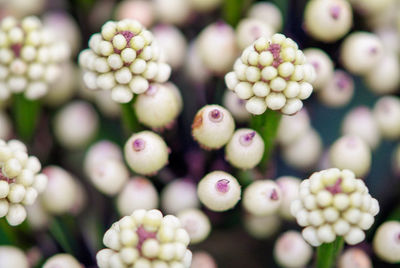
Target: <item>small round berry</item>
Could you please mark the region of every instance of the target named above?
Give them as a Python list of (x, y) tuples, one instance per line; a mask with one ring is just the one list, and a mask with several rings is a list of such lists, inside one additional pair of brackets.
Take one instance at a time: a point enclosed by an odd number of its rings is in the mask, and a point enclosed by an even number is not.
[(241, 198), (241, 188), (237, 180), (231, 175), (225, 172), (221, 171), (213, 171), (202, 178), (198, 185), (197, 192), (199, 198), (202, 203), (209, 209), (215, 211), (223, 211), (228, 210), (234, 207)]
[(326, 42), (333, 42), (344, 36), (350, 29), (352, 25), (352, 19), (353, 19), (351, 6), (346, 0), (336, 0), (324, 1), (312, 0), (307, 3), (304, 13), (304, 22), (306, 31), (315, 39)]
[(338, 267), (341, 268), (351, 268), (355, 267), (366, 268), (371, 268), (373, 267), (369, 256), (362, 250), (358, 248), (351, 248), (346, 250), (345, 250), (343, 254), (339, 257), (338, 263)]
[(309, 48), (304, 50), (304, 54), (307, 58), (307, 62), (313, 66), (315, 70), (316, 74), (316, 80), (312, 83), (315, 89), (320, 89), (329, 83), (333, 76), (334, 68), (333, 63), (329, 56), (322, 50), (317, 48)]
[(373, 240), (373, 244), (374, 252), (383, 260), (390, 263), (396, 263), (400, 262), (400, 223), (396, 221), (387, 221), (380, 226), (376, 232)]
[(333, 75), (332, 79), (328, 81), (326, 85), (318, 91), (318, 97), (322, 103), (329, 107), (341, 107), (347, 105), (351, 100), (354, 94), (354, 85), (353, 78), (347, 73), (341, 70), (336, 70)]
[(17, 267), (22, 268), (26, 268), (30, 267), (28, 259), (24, 252), (20, 249), (16, 247), (10, 246), (0, 246), (0, 267), (8, 268)]
[(102, 165), (103, 162), (108, 159), (113, 159), (117, 160), (122, 161), (123, 158), (121, 149), (114, 143), (107, 140), (103, 140), (97, 142), (90, 147), (87, 152), (83, 164), (86, 175), (89, 176), (91, 173), (91, 171)]
[(208, 236), (211, 230), (211, 224), (209, 218), (201, 210), (197, 209), (187, 209), (178, 213), (177, 216), (181, 223), (183, 228), (188, 232), (192, 244), (196, 244), (201, 242), (205, 240)]
[(167, 184), (164, 188), (161, 193), (161, 205), (164, 211), (168, 213), (174, 214), (174, 215), (183, 210), (200, 207), (199, 201), (197, 195), (197, 190), (196, 185), (189, 180), (181, 179), (179, 180), (175, 180)]
[(371, 163), (371, 150), (367, 144), (363, 140), (357, 136), (350, 135), (346, 135), (337, 140), (331, 147), (329, 152), (330, 160), (331, 165), (340, 169), (349, 169), (353, 171), (357, 177), (362, 177), (366, 176), (370, 169)]
[(124, 151), (125, 159), (132, 170), (139, 174), (143, 174), (143, 175), (156, 173), (168, 163), (168, 148), (164, 140), (160, 136), (153, 132), (149, 131), (144, 131), (137, 133), (133, 134), (125, 144)]
[(306, 267), (312, 256), (313, 252), (311, 246), (306, 243), (300, 233), (293, 231), (287, 231), (281, 235), (277, 240), (274, 247), (274, 257), (277, 263), (283, 267), (290, 267), (294, 268), (299, 267)]
[(270, 2), (255, 2), (250, 8), (247, 13), (248, 17), (253, 18), (255, 18), (264, 21), (266, 24), (271, 25), (276, 32), (280, 31), (282, 27), (282, 16), (281, 12), (278, 7), (274, 4)]
[(392, 140), (400, 138), (400, 101), (398, 97), (392, 96), (386, 96), (379, 99), (375, 104), (373, 110), (373, 114), (375, 119), (377, 123), (382, 136), (384, 138)]
[(282, 195), (282, 200), (281, 205), (279, 209), (279, 214), (284, 218), (288, 220), (292, 220), (295, 218), (294, 217), (291, 213), (291, 205), (292, 201), (298, 199), (299, 197), (299, 188), (301, 180), (299, 178), (290, 176), (284, 176), (277, 178), (276, 183), (279, 187), (280, 187)]
[(82, 264), (77, 261), (72, 255), (68, 254), (56, 254), (51, 257), (43, 264), (43, 268), (50, 268), (54, 267), (63, 268), (81, 268)]
[(234, 133), (231, 139), (228, 143), (225, 148), (225, 156), (227, 161), (234, 166), (238, 168), (245, 169), (250, 169), (254, 167), (261, 161), (264, 151), (264, 144), (263, 140), (259, 134), (255, 131), (251, 129), (237, 129)]
[(275, 182), (268, 180), (261, 180), (253, 182), (244, 190), (243, 199), (243, 205), (246, 210), (250, 213), (257, 216), (266, 216), (271, 215), (277, 212), (282, 202), (282, 193), (280, 188)]
[(400, 81), (400, 63), (398, 57), (394, 54), (390, 53), (386, 53), (376, 64), (370, 71), (365, 74), (365, 79), (366, 83), (371, 90), (375, 93), (380, 94), (388, 94), (395, 93), (399, 87)]
[(218, 105), (208, 105), (200, 109), (195, 116), (192, 126), (192, 134), (195, 140), (203, 147), (207, 149), (218, 149), (228, 143), (232, 136), (235, 127), (235, 123), (229, 111), (222, 107)]

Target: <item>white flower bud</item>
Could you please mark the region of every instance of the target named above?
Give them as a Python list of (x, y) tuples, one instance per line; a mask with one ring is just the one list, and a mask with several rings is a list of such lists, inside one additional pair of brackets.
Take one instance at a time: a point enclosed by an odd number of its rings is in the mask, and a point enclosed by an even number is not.
[(59, 267), (60, 268), (81, 268), (82, 266), (72, 255), (66, 254), (56, 254), (51, 257), (43, 264), (43, 268)]
[(396, 55), (389, 52), (382, 56), (378, 62), (367, 72), (365, 77), (365, 81), (368, 86), (374, 93), (381, 94), (392, 94), (396, 92), (400, 83), (400, 63), (398, 58)]
[(177, 216), (181, 222), (183, 228), (188, 232), (192, 244), (196, 244), (201, 242), (205, 240), (209, 234), (211, 230), (211, 226), (210, 221), (206, 215), (201, 210), (195, 209), (188, 209), (180, 212)]
[(250, 184), (245, 190), (243, 196), (243, 205), (246, 210), (252, 214), (259, 216), (265, 216), (274, 214), (279, 208), (282, 202), (282, 195), (280, 187), (273, 181), (263, 180), (261, 181), (256, 181)]
[(263, 37), (269, 38), (274, 32), (274, 29), (267, 23), (259, 19), (253, 18), (244, 18), (238, 23), (236, 30), (236, 38), (239, 49), (243, 50), (244, 49), (258, 39), (258, 38)]
[(289, 231), (282, 234), (277, 240), (274, 247), (274, 257), (278, 264), (279, 264), (283, 267), (305, 267), (310, 260), (312, 256), (312, 249), (304, 240), (300, 233), (293, 231)]
[(270, 2), (255, 2), (250, 8), (247, 13), (250, 18), (255, 18), (263, 21), (267, 24), (272, 26), (275, 31), (279, 31), (282, 27), (282, 16), (281, 12), (277, 6)]
[(16, 247), (10, 246), (0, 246), (0, 267), (9, 268), (13, 267), (26, 268), (30, 267), (27, 257), (23, 251)]
[(338, 263), (338, 267), (341, 268), (350, 268), (354, 267), (371, 268), (373, 267), (369, 256), (362, 250), (358, 248), (352, 248), (345, 250), (343, 254), (339, 257)]
[(325, 86), (321, 88), (318, 92), (318, 96), (321, 101), (326, 105), (330, 107), (340, 107), (344, 106), (348, 104), (352, 98), (354, 93), (354, 84), (353, 79), (350, 75), (343, 71), (338, 70), (334, 72), (332, 79), (329, 80)]
[(167, 184), (164, 188), (161, 193), (161, 205), (164, 211), (172, 214), (176, 214), (183, 210), (199, 207), (199, 201), (197, 196), (197, 192), (196, 185), (190, 181), (183, 179), (175, 180)]
[(387, 96), (379, 99), (376, 103), (373, 110), (373, 114), (376, 121), (378, 125), (380, 131), (383, 137), (387, 139), (397, 139), (400, 135), (400, 101), (397, 97), (391, 96)]
[(217, 268), (217, 265), (214, 259), (211, 255), (204, 251), (197, 251), (193, 253), (193, 257), (192, 262), (190, 267), (193, 268), (205, 268), (203, 267), (212, 268)]
[(160, 21), (164, 23), (171, 24), (181, 25), (185, 23), (188, 19), (190, 14), (190, 5), (189, 1), (183, 0), (173, 0), (167, 1), (159, 0), (155, 0), (153, 3), (155, 13), (157, 17)]
[(284, 176), (277, 178), (276, 183), (279, 187), (281, 191), (281, 200), (282, 198), (281, 204), (279, 210), (279, 214), (284, 218), (288, 220), (290, 220), (294, 219), (294, 217), (291, 212), (291, 205), (292, 201), (298, 199), (299, 197), (299, 193), (300, 179), (296, 177), (287, 176)]
[(398, 263), (400, 260), (400, 223), (397, 221), (387, 221), (380, 226), (376, 232), (373, 241), (373, 247), (374, 251), (378, 256), (378, 257), (387, 262), (392, 263)]
[(281, 221), (279, 217), (277, 215), (261, 216), (256, 216), (252, 214), (246, 214), (244, 220), (244, 226), (247, 232), (253, 237), (257, 239), (265, 239), (270, 237), (276, 233), (279, 229), (281, 225)]

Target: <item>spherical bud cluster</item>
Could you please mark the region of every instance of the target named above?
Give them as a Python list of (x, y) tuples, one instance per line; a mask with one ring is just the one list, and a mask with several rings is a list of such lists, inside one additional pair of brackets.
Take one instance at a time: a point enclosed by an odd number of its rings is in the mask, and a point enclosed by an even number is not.
[(182, 211), (177, 214), (178, 219), (181, 221), (182, 226), (188, 233), (190, 237), (191, 244), (196, 244), (201, 242), (205, 240), (208, 236), (211, 230), (211, 224), (209, 219), (205, 213), (198, 209), (188, 209)]
[(299, 111), (303, 105), (302, 100), (306, 99), (311, 95), (313, 88), (311, 84), (315, 78), (315, 71), (312, 65), (306, 63), (306, 59), (303, 53), (292, 39), (288, 38), (281, 34), (275, 34), (269, 39), (262, 37), (258, 39), (250, 46), (244, 50), (240, 58), (237, 59), (233, 67), (234, 71), (227, 73), (225, 77), (225, 81), (229, 89), (234, 91), (241, 99), (247, 100), (246, 109), (253, 114), (261, 114), (265, 112), (267, 108), (273, 110), (280, 110), (283, 114), (292, 115)]
[(260, 135), (256, 131), (249, 129), (243, 128), (235, 131), (232, 137), (228, 143), (225, 148), (225, 157), (228, 162), (233, 166), (242, 169), (249, 169), (253, 168), (260, 163), (264, 153), (264, 142)]
[(377, 230), (373, 239), (373, 248), (375, 253), (383, 260), (390, 263), (396, 263), (400, 262), (400, 222), (396, 221), (387, 221), (380, 226)]
[(287, 231), (280, 236), (275, 243), (274, 250), (273, 252), (275, 261), (282, 267), (293, 268), (297, 268), (306, 267), (308, 263), (311, 259), (313, 252), (312, 247), (304, 241), (303, 237), (299, 232), (293, 231)]
[(302, 108), (299, 112), (292, 116), (283, 115), (279, 124), (278, 129), (277, 136), (277, 140), (281, 145), (286, 146), (297, 141), (302, 137), (311, 129), (310, 118), (306, 109), (307, 108)]
[(43, 265), (43, 268), (55, 268), (53, 267), (62, 268), (82, 268), (83, 266), (82, 264), (78, 262), (75, 257), (69, 254), (56, 254), (48, 259)]
[(383, 45), (378, 36), (372, 33), (366, 32), (355, 32), (346, 37), (341, 46), (340, 57), (343, 64), (346, 69), (351, 73), (359, 75), (363, 75), (367, 73), (374, 68), (380, 59), (383, 55), (384, 51)]
[(333, 42), (339, 39), (349, 32), (352, 25), (352, 20), (353, 18), (351, 6), (346, 0), (334, 0), (324, 1), (312, 0), (307, 3), (304, 13), (304, 21), (306, 32), (316, 39), (325, 42)]
[(229, 25), (222, 21), (217, 22), (209, 25), (200, 33), (196, 42), (196, 48), (200, 58), (207, 69), (218, 75), (223, 75), (231, 69), (236, 57), (238, 53), (238, 49), (236, 45), (235, 34), (234, 29)]
[(161, 208), (168, 213), (176, 215), (179, 212), (183, 210), (200, 207), (200, 204), (197, 195), (197, 188), (195, 184), (191, 181), (186, 179), (179, 179), (171, 182), (167, 184), (164, 188), (161, 193)]
[(0, 110), (0, 139), (9, 139), (12, 133), (12, 124), (8, 116), (4, 111)]
[(155, 174), (168, 163), (169, 150), (164, 140), (157, 134), (153, 132), (149, 131), (143, 131), (134, 134), (129, 138), (124, 147), (124, 153), (125, 159), (131, 169), (135, 172), (139, 174), (146, 175)]
[(332, 166), (341, 169), (349, 169), (354, 172), (357, 177), (361, 178), (367, 175), (370, 169), (371, 163), (371, 150), (369, 146), (360, 137), (352, 135), (347, 135), (340, 138), (331, 145), (329, 152), (329, 160)]
[(393, 96), (386, 96), (379, 99), (374, 106), (373, 110), (373, 114), (383, 138), (393, 140), (400, 138), (400, 98)]
[(152, 30), (155, 39), (159, 45), (163, 53), (162, 54), (165, 58), (166, 63), (170, 65), (173, 70), (177, 69), (182, 66), (186, 53), (187, 47), (187, 43), (185, 38), (182, 32), (177, 28), (171, 25), (160, 24), (152, 28)]
[(325, 105), (329, 107), (342, 107), (348, 104), (351, 100), (354, 94), (355, 87), (353, 79), (351, 75), (344, 71), (340, 70), (336, 70), (333, 74), (333, 77), (328, 81), (326, 85), (319, 90), (317, 95), (320, 101)]
[(52, 214), (62, 214), (73, 211), (76, 201), (79, 197), (79, 189), (82, 187), (78, 183), (76, 178), (72, 176), (69, 172), (59, 167), (55, 166), (49, 166), (44, 168), (42, 172), (47, 176), (48, 180), (47, 186), (45, 190), (40, 197), (40, 201), (45, 209)]
[(349, 170), (341, 170), (334, 168), (313, 173), (309, 179), (302, 181), (299, 192), (300, 198), (292, 202), (291, 211), (296, 218), (299, 225), (305, 227), (302, 232), (304, 239), (313, 246), (318, 246), (324, 243), (330, 243), (334, 241), (337, 236), (343, 236), (345, 241), (351, 245), (357, 244), (364, 240), (365, 236), (364, 231), (369, 229), (374, 222), (374, 217), (379, 211), (379, 205), (377, 200), (371, 197), (366, 186), (361, 179), (356, 179), (354, 173)]
[(272, 26), (271, 26), (260, 19), (252, 18), (244, 18), (238, 23), (236, 30), (236, 38), (239, 49), (243, 50), (250, 45), (255, 41), (261, 37), (270, 38), (275, 32)]
[(267, 24), (273, 27), (274, 31), (277, 32), (281, 30), (282, 26), (282, 16), (281, 12), (278, 7), (274, 4), (270, 2), (257, 2), (251, 6), (248, 11), (247, 15), (251, 18), (255, 18), (261, 20), (262, 20)]
[(311, 64), (314, 68), (316, 73), (316, 79), (312, 84), (315, 89), (320, 89), (326, 86), (333, 77), (334, 70), (334, 66), (332, 61), (329, 56), (323, 50), (316, 48), (309, 48), (304, 50), (304, 54), (307, 58), (307, 62)]
[(269, 238), (276, 233), (279, 229), (281, 225), (281, 221), (279, 217), (280, 216), (274, 215), (262, 216), (258, 216), (251, 214), (246, 214), (246, 215), (243, 221), (244, 221), (244, 226), (247, 232), (253, 237), (257, 239), (264, 239)]
[(124, 185), (122, 189), (117, 198), (117, 207), (119, 212), (121, 216), (131, 215), (135, 210), (140, 209), (144, 209), (148, 210), (157, 208), (159, 200), (157, 191), (153, 184), (148, 179), (141, 177), (133, 177)]
[(373, 268), (372, 263), (369, 256), (362, 250), (358, 248), (352, 248), (345, 250), (343, 254), (339, 257), (338, 264), (338, 268), (351, 268), (355, 267), (364, 268)]
[(231, 175), (225, 172), (221, 171), (213, 171), (202, 178), (198, 185), (197, 189), (197, 193), (200, 200), (207, 208), (213, 211), (225, 211), (230, 209), (234, 207), (241, 198), (241, 187), (237, 180)]
[(80, 149), (86, 146), (96, 135), (99, 127), (99, 121), (97, 113), (91, 105), (84, 101), (75, 101), (69, 103), (60, 110), (56, 115), (54, 119), (54, 134), (59, 143), (63, 146), (71, 150)]
[(235, 123), (229, 111), (222, 107), (218, 105), (206, 105), (198, 111), (196, 115), (192, 124), (192, 135), (195, 140), (205, 149), (218, 149), (228, 143), (232, 136), (235, 128)]
[(281, 199), (282, 199), (280, 207), (278, 212), (281, 217), (287, 220), (293, 220), (294, 218), (292, 214), (290, 209), (292, 201), (299, 198), (299, 188), (301, 181), (299, 178), (290, 176), (283, 176), (276, 179), (276, 183), (279, 187), (281, 191)]
[(149, 28), (153, 23), (155, 19), (154, 8), (152, 1), (142, 0), (125, 0), (120, 2), (116, 6), (115, 11), (115, 15), (117, 20), (129, 19), (133, 19), (139, 21), (144, 27)]
[(182, 98), (179, 91), (174, 85), (170, 86), (167, 84), (152, 84), (149, 88), (145, 93), (138, 96), (135, 101), (134, 106), (137, 117), (140, 122), (145, 125), (149, 127), (156, 128), (160, 128), (167, 127), (172, 124), (179, 114), (182, 108), (181, 104), (182, 102)]
[(213, 257), (208, 253), (204, 251), (195, 251), (197, 252), (193, 252), (193, 256), (192, 261), (191, 268), (216, 268), (218, 267)]
[(400, 62), (397, 55), (393, 53), (386, 53), (376, 64), (370, 71), (365, 74), (365, 81), (368, 87), (374, 92), (380, 94), (387, 94), (394, 93), (398, 90), (400, 82)]
[(375, 149), (379, 145), (380, 141), (380, 134), (378, 126), (373, 116), (372, 111), (368, 107), (364, 106), (360, 106), (351, 110), (345, 117), (342, 123), (342, 135), (352, 135), (357, 136), (364, 140), (370, 147), (371, 149)]
[(384, 11), (389, 8), (391, 8), (391, 5), (397, 1), (393, 0), (382, 0), (378, 1), (370, 0), (351, 0), (349, 1), (360, 14), (371, 16), (371, 15), (378, 14)]
[(57, 41), (51, 33), (43, 29), (41, 22), (37, 17), (31, 16), (19, 21), (12, 17), (3, 18), (0, 23), (0, 99), (8, 99), (12, 93), (24, 93), (25, 97), (32, 100), (41, 98), (46, 94), (49, 88), (58, 78), (60, 74), (59, 64), (67, 59), (69, 55), (69, 46), (61, 42)]
[(189, 18), (191, 10), (189, 1), (185, 0), (153, 0), (153, 2), (155, 13), (159, 21), (163, 23), (170, 24), (181, 25), (185, 23)]
[(40, 173), (41, 165), (38, 159), (34, 156), (29, 156), (27, 153), (27, 148), (22, 142), (15, 140), (11, 140), (6, 143), (5, 141), (0, 139), (0, 218), (5, 217), (10, 225), (15, 226), (20, 224), (26, 219), (26, 211), (23, 205), (32, 205), (35, 201), (39, 193), (41, 193), (45, 190), (47, 183), (47, 175)]
[(189, 268), (191, 263), (192, 254), (187, 248), (190, 242), (190, 238), (186, 230), (181, 226), (181, 222), (177, 217), (170, 215), (163, 216), (161, 212), (157, 210), (151, 210), (147, 211), (143, 209), (136, 210), (129, 216), (124, 217), (112, 225), (110, 229), (106, 232), (103, 238), (103, 243), (107, 248), (100, 250), (96, 257), (99, 268), (114, 267), (170, 267)]
[(160, 49), (154, 40), (152, 33), (146, 29), (136, 20), (125, 19), (117, 22), (109, 21), (103, 25), (101, 32), (92, 35), (89, 41), (89, 48), (81, 52), (79, 56), (79, 62), (81, 67), (86, 71), (83, 76), (85, 84), (88, 88), (94, 90), (99, 89), (111, 91), (111, 96), (114, 101), (121, 103), (126, 103), (132, 100), (134, 94), (142, 94), (148, 90), (150, 83), (157, 82), (162, 83), (168, 80), (171, 72), (170, 66), (160, 60)]
[(17, 267), (20, 268), (28, 268), (30, 267), (29, 262), (24, 252), (20, 249), (16, 247), (12, 246), (0, 246), (0, 267), (9, 268)]
[(231, 113), (236, 122), (245, 123), (243, 122), (248, 122), (250, 118), (250, 114), (247, 111), (245, 107), (245, 101), (237, 97), (237, 95), (233, 92), (229, 90), (226, 90), (223, 97), (223, 106), (227, 108)]
[(242, 203), (245, 209), (250, 213), (257, 216), (266, 216), (274, 214), (277, 212), (282, 202), (282, 193), (280, 188), (274, 181), (268, 180), (259, 180), (253, 182), (244, 190), (243, 199)]
[(185, 58), (184, 71), (187, 77), (194, 81), (195, 82), (202, 85), (210, 79), (212, 75), (211, 71), (206, 67), (201, 58), (199, 53), (199, 49), (197, 48), (197, 44), (194, 40), (189, 46), (186, 57)]

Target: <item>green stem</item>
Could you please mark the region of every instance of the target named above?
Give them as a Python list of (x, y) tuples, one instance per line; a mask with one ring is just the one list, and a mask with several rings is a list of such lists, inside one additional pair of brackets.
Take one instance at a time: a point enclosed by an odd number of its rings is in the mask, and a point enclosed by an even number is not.
[(27, 99), (23, 94), (15, 94), (14, 97), (13, 109), (16, 127), (16, 130), (20, 138), (26, 142), (28, 142), (32, 140), (37, 124), (41, 109), (40, 101), (36, 100), (31, 100)]
[(17, 238), (16, 234), (12, 228), (12, 227), (9, 226), (5, 218), (1, 218), (3, 219), (0, 219), (0, 244), (3, 245), (15, 245), (18, 239)]
[(135, 132), (139, 130), (140, 128), (140, 126), (135, 113), (133, 106), (133, 98), (130, 102), (121, 104), (121, 112), (122, 120), (123, 124), (127, 131), (131, 132)]
[(234, 27), (237, 25), (241, 18), (243, 9), (245, 5), (252, 1), (246, 0), (226, 0), (224, 1), (223, 12), (223, 17), (225, 21), (229, 24)]
[(251, 119), (251, 127), (259, 133), (262, 137), (264, 141), (265, 148), (263, 157), (259, 166), (265, 169), (272, 154), (274, 147), (277, 133), (281, 117), (281, 115), (279, 112), (271, 110), (267, 110), (264, 114), (253, 116)]
[(69, 239), (74, 236), (70, 235), (69, 237), (67, 233), (66, 235), (66, 229), (62, 222), (58, 219), (57, 218), (53, 218), (51, 223), (49, 227), (49, 231), (53, 237), (55, 239), (65, 252), (73, 255), (73, 247), (71, 242)]
[(343, 237), (337, 237), (335, 241), (331, 243), (325, 243), (318, 247), (317, 252), (317, 268), (329, 268), (333, 267), (336, 262), (336, 259), (338, 255), (341, 251), (343, 247), (344, 243), (344, 241)]

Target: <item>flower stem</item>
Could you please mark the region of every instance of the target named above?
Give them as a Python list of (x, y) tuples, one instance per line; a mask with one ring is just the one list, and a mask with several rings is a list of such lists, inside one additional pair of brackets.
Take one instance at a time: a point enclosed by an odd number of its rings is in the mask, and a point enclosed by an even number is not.
[(72, 244), (70, 240), (74, 236), (71, 234), (68, 235), (66, 232), (66, 229), (62, 221), (54, 217), (49, 227), (49, 231), (53, 237), (65, 252), (73, 255), (74, 253)]
[(331, 243), (325, 243), (318, 247), (317, 252), (317, 263), (316, 267), (319, 268), (331, 268), (335, 264), (337, 256), (341, 251), (343, 247), (344, 243), (344, 241), (343, 237), (337, 237), (335, 241)]
[(133, 98), (130, 102), (121, 104), (122, 122), (126, 130), (130, 132), (135, 132), (139, 130), (140, 128), (140, 126), (136, 116), (135, 112), (133, 108)]
[(250, 4), (251, 4), (252, 0), (226, 0), (224, 1), (223, 12), (223, 17), (225, 21), (229, 24), (234, 27), (237, 25), (241, 18), (244, 7)]
[(19, 137), (26, 142), (31, 141), (35, 132), (37, 124), (41, 109), (41, 105), (39, 100), (30, 100), (26, 98), (23, 94), (15, 94), (14, 97), (13, 109), (16, 127), (17, 132)]

